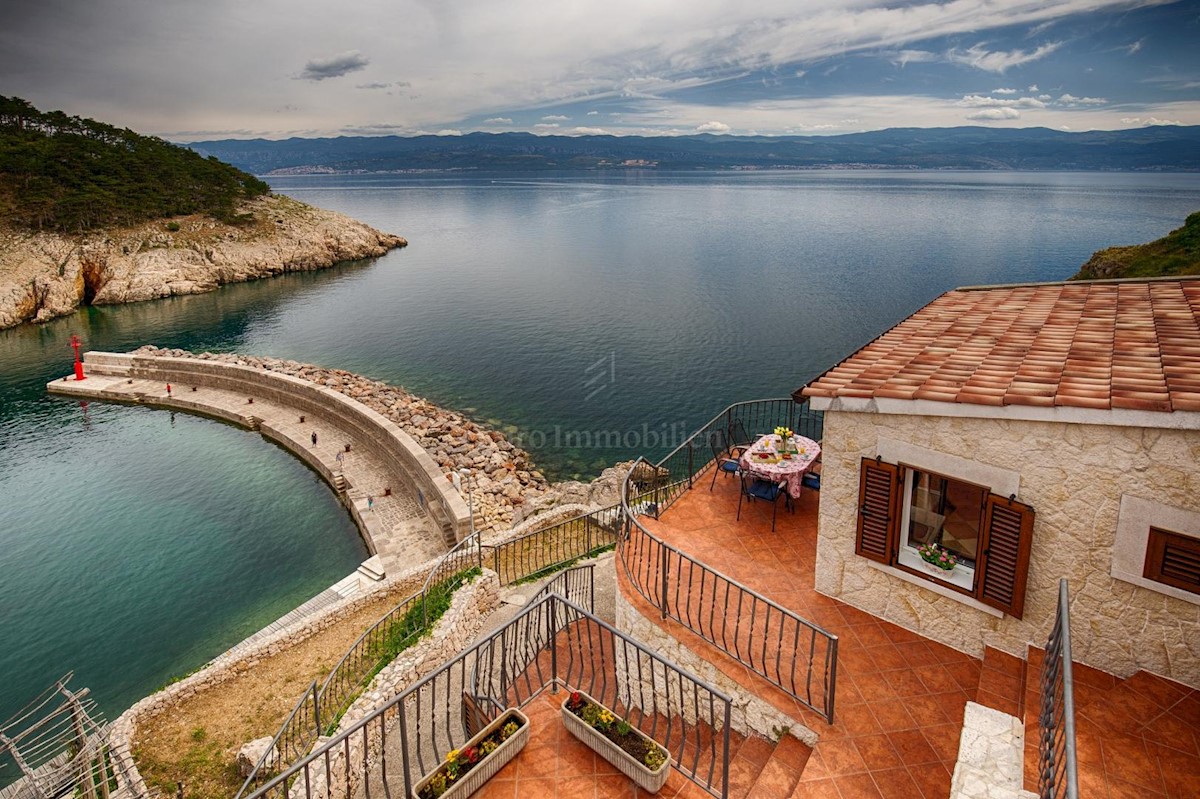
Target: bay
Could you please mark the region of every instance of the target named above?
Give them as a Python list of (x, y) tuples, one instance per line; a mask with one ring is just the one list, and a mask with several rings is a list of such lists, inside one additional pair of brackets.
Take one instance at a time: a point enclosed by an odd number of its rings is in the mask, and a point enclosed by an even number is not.
[(372, 262), (223, 288), (214, 293), (119, 307), (90, 308), (46, 325), (0, 332), (0, 717), (7, 718), (58, 674), (73, 667), (111, 717), (171, 677), (185, 673), (353, 569), (366, 552), (344, 511), (316, 476), (260, 437), (213, 421), (136, 408), (81, 403), (45, 396), (44, 383), (70, 371), (69, 335), (78, 332), (90, 349), (126, 350), (144, 344), (286, 357), (354, 371), (400, 385), (509, 431), (553, 478), (586, 477), (635, 454), (660, 455), (731, 401), (786, 395), (947, 289), (965, 285), (1066, 279), (1096, 248), (1156, 239), (1200, 207), (1200, 174), (822, 171), (758, 173), (475, 174), (273, 177), (274, 189), (410, 238), (410, 246)]

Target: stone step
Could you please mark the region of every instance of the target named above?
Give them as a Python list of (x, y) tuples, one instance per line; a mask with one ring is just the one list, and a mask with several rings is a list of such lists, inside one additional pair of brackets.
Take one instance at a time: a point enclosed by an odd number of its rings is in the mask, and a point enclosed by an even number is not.
[(799, 784), (804, 767), (813, 750), (791, 735), (785, 733), (777, 744), (757, 736), (748, 736), (731, 756), (729, 776), (729, 799), (783, 799), (792, 795)]
[(385, 568), (382, 560), (379, 555), (375, 555), (361, 563), (356, 572), (370, 580), (377, 582), (383, 580), (386, 574)]

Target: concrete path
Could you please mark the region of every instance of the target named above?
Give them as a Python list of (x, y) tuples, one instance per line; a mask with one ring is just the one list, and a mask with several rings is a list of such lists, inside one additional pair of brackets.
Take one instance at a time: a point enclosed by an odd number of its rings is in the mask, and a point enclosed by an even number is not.
[[(244, 393), (203, 386), (175, 385), (168, 397), (166, 383), (91, 373), (85, 381), (59, 380), (47, 385), (50, 392), (103, 401), (122, 401), (211, 416), (258, 430), (308, 463), (328, 481), (350, 511), (372, 553), (379, 555), (385, 573), (393, 573), (443, 554), (448, 548), (446, 536), (419, 504), (415, 489), (357, 442), (355, 436), (338, 429), (334, 422), (310, 411), (302, 411), (259, 397), (252, 404)], [(311, 437), (315, 431), (318, 439), (314, 446)]]

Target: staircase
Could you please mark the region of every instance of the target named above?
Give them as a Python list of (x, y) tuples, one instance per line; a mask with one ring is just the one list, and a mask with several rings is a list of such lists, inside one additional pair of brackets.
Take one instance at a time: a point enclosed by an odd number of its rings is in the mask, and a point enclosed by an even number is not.
[(784, 735), (778, 743), (774, 744), (765, 739), (753, 736), (742, 740), (735, 752), (731, 751), (729, 771), (729, 799), (785, 799), (792, 796), (808, 796), (799, 785), (801, 775), (813, 750), (791, 735)]
[[(1200, 796), (1200, 691), (1142, 670), (1124, 679), (1075, 662), (1073, 670), (1076, 717), (1076, 748), (1080, 796), (1138, 796), (1142, 799), (1194, 799)], [(985, 651), (976, 701), (1022, 719), (1025, 725), (1024, 788), (1036, 793), (1037, 783), (1041, 670), (1044, 650), (1030, 646), (1026, 661), (990, 648)]]

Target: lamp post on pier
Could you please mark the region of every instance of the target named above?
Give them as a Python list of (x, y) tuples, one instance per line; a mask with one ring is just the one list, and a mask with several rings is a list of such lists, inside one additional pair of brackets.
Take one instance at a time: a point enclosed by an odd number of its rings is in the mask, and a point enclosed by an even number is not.
[(81, 381), (86, 379), (83, 369), (82, 363), (80, 359), (80, 349), (81, 343), (77, 334), (72, 334), (70, 342), (74, 352), (74, 373), (76, 381)]

